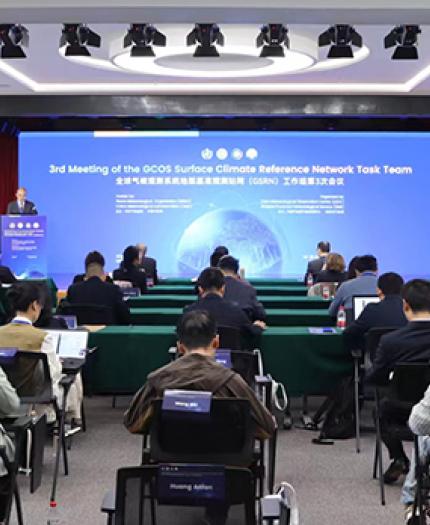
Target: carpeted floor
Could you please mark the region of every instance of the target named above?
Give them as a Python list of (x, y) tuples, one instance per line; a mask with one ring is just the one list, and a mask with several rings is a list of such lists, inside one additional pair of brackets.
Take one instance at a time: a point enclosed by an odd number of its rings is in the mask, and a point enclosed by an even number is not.
[[(296, 428), (290, 431), (280, 431), (277, 467), (277, 481), (287, 480), (296, 488), (300, 509), (300, 525), (331, 525), (335, 524), (362, 525), (403, 524), (403, 512), (399, 501), (400, 485), (386, 488), (387, 507), (380, 506), (378, 484), (371, 476), (374, 439), (373, 434), (364, 435), (361, 454), (355, 454), (354, 440), (340, 441), (333, 446), (318, 446), (311, 443), (314, 433)], [(122, 415), (129, 398), (121, 398), (116, 409), (111, 408), (111, 399), (106, 397), (96, 397), (86, 400), (88, 431), (75, 437), (70, 455), (70, 474), (68, 478), (60, 475), (57, 498), (62, 519), (61, 525), (100, 525), (107, 522), (99, 510), (105, 492), (114, 486), (116, 469), (121, 466), (137, 465), (140, 459), (141, 439), (128, 433), (122, 425)], [(28, 479), (21, 477), (20, 482), (26, 525), (46, 525), (53, 464), (52, 454), (48, 448), (45, 460), (46, 465), (42, 487), (33, 495), (29, 494)], [(170, 515), (164, 519), (159, 515), (158, 525), (190, 525), (195, 522), (182, 511)], [(16, 523), (14, 514), (11, 523)]]

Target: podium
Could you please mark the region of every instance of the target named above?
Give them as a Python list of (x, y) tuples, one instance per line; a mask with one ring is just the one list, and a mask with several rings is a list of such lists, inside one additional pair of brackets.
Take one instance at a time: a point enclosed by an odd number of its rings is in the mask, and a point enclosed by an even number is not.
[(1, 264), (10, 268), (19, 279), (42, 279), (47, 277), (47, 246), (46, 229), (47, 221), (45, 216), (35, 215), (5, 215), (1, 217), (1, 226), (0, 230), (1, 238)]

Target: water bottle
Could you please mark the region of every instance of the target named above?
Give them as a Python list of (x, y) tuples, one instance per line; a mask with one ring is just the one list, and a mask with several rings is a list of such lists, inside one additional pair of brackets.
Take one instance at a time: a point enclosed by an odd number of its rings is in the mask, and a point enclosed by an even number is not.
[(47, 525), (62, 525), (62, 522), (59, 510), (55, 501), (50, 501), (48, 514)]
[(340, 306), (337, 315), (337, 328), (341, 329), (341, 330), (345, 329), (346, 325), (346, 314), (344, 306)]
[(307, 277), (307, 279), (306, 283), (308, 288), (312, 287), (314, 283), (313, 277), (312, 273), (309, 273)]
[(328, 286), (323, 286), (322, 293), (322, 298), (328, 300), (330, 297), (330, 290)]
[(244, 269), (243, 267), (239, 269), (239, 273), (240, 279), (243, 279), (241, 280), (245, 279), (245, 267)]

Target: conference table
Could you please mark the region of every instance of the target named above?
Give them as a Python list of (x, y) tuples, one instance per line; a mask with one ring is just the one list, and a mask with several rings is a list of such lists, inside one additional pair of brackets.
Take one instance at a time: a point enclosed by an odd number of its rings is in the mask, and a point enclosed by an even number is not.
[[(255, 286), (258, 295), (277, 295), (284, 296), (282, 295), (297, 296), (306, 296), (308, 291), (307, 287), (302, 284), (301, 286), (287, 285), (289, 286), (271, 285), (259, 285)], [(152, 295), (189, 295), (196, 296), (195, 285), (165, 285), (163, 284), (148, 288), (147, 294)]]
[[(285, 296), (262, 295), (257, 298), (262, 302), (265, 308), (286, 309), (327, 309), (331, 301), (318, 297), (296, 296), (286, 295)], [(179, 295), (175, 294), (169, 295), (145, 295), (135, 297), (129, 297), (128, 302), (130, 308), (181, 308), (196, 301), (198, 297), (189, 295)]]
[[(303, 279), (291, 278), (251, 278), (245, 280), (255, 287), (262, 286), (273, 286), (277, 287), (282, 286), (295, 286), (302, 287), (304, 283)], [(158, 286), (163, 285), (182, 285), (195, 286), (196, 282), (188, 278), (167, 278), (161, 280)]]
[[(334, 325), (334, 319), (330, 318), (328, 314), (328, 310), (316, 309), (266, 309), (267, 319), (268, 326), (316, 326), (318, 327)], [(175, 325), (182, 313), (182, 308), (167, 307), (153, 308), (131, 308), (131, 324), (136, 325)]]
[[(323, 333), (322, 329), (310, 329), (306, 327), (273, 327), (267, 328), (257, 345), (261, 349), (265, 371), (286, 385), (289, 395), (294, 396), (318, 394), (325, 394), (332, 390), (340, 378), (352, 372), (352, 361), (349, 353), (344, 350), (340, 332), (334, 328), (334, 333)], [(89, 356), (85, 372), (85, 381), (86, 391), (95, 394), (127, 394), (135, 392), (145, 381), (149, 373), (169, 362), (168, 348), (177, 344), (173, 326), (160, 326), (111, 326), (90, 334), (89, 343), (90, 347), (97, 347), (96, 351)]]

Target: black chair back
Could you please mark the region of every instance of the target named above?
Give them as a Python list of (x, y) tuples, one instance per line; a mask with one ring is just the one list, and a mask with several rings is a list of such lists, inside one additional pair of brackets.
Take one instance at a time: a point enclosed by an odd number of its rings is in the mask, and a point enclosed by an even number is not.
[(71, 315), (76, 316), (79, 325), (110, 325), (114, 324), (114, 318), (112, 308), (103, 305), (78, 303), (72, 303), (62, 302), (58, 309), (58, 313), (64, 315)]
[(259, 367), (259, 362), (258, 355), (255, 353), (239, 351), (234, 351), (230, 351), (232, 370), (239, 374), (250, 387), (254, 389), (256, 381), (255, 377), (259, 375), (260, 372)]
[(219, 346), (224, 349), (228, 349), (238, 351), (242, 350), (242, 340), (240, 330), (237, 328), (225, 326), (218, 326), (218, 333), (220, 342)]
[(210, 414), (205, 414), (182, 412), (173, 412), (162, 410), (162, 400), (158, 399), (153, 402), (154, 413), (150, 431), (151, 443), (150, 450), (151, 460), (156, 462), (177, 463), (208, 463), (238, 466), (249, 466), (252, 462), (253, 457), (255, 428), (250, 413), (249, 401), (244, 399), (220, 399), (212, 398)]
[(430, 363), (428, 362), (413, 363), (407, 362), (396, 365), (390, 384), (390, 388), (391, 394), (396, 400), (413, 405), (417, 404), (424, 396), (426, 390), (430, 384)]
[(372, 328), (366, 333), (365, 338), (365, 342), (366, 352), (369, 357), (371, 361), (373, 361), (376, 351), (380, 341), (381, 337), (395, 330), (399, 330), (399, 327), (378, 327), (376, 328)]

